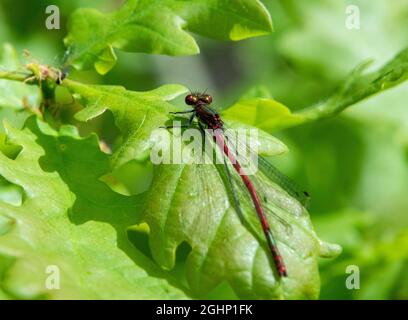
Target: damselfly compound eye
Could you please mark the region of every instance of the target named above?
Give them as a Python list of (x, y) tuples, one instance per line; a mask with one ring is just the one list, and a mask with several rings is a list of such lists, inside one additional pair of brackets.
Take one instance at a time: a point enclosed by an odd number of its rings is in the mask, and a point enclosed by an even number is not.
[(202, 96), (200, 100), (208, 104), (211, 104), (212, 102), (212, 96), (210, 95), (206, 95)]
[(195, 105), (198, 101), (198, 97), (191, 94), (185, 97), (185, 103), (188, 105)]

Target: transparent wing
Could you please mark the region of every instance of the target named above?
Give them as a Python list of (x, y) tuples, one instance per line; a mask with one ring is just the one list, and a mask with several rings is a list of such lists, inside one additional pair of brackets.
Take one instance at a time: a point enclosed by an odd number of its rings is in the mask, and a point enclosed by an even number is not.
[[(256, 174), (249, 176), (261, 201), (261, 204), (270, 222), (272, 228), (277, 232), (289, 235), (291, 232), (291, 222), (293, 218), (302, 217), (306, 214), (306, 211), (299, 201), (282, 188), (277, 183), (272, 180), (260, 170)], [(231, 190), (233, 203), (238, 215), (246, 218), (243, 220), (250, 220), (252, 226), (260, 226), (251, 197), (240, 175), (233, 166), (228, 157), (224, 156), (224, 163), (226, 174), (231, 185)], [(227, 142), (227, 146), (231, 148), (230, 152), (235, 156), (237, 153), (234, 147)], [(207, 139), (212, 139), (211, 133), (206, 132)], [(219, 147), (214, 144), (215, 149)], [(248, 211), (251, 215), (247, 215)]]
[[(230, 164), (225, 161), (224, 166), (230, 187), (232, 195), (233, 205), (242, 221), (246, 218), (242, 208), (245, 207), (252, 207), (254, 212), (255, 212), (254, 204), (253, 203), (248, 192), (242, 191), (244, 190), (239, 191), (242, 187), (242, 181), (239, 176), (234, 170)], [(287, 233), (291, 233), (291, 228), (289, 223), (287, 222), (276, 213), (273, 210), (270, 206), (266, 206), (264, 200), (261, 200), (263, 209), (268, 217), (273, 217), (273, 219), (278, 221), (285, 229)], [(260, 196), (264, 199), (264, 194)]]
[[(271, 227), (274, 233), (285, 234), (289, 237), (292, 233), (291, 221), (295, 218), (303, 218), (306, 214), (306, 210), (298, 202), (298, 201), (288, 196), (288, 194), (277, 186), (263, 180), (267, 177), (251, 176), (250, 178), (259, 196), (263, 210), (268, 218)], [(236, 191), (236, 196), (239, 202), (240, 208), (251, 208), (253, 213), (252, 217), (246, 216), (255, 223), (258, 224), (257, 218), (255, 212), (255, 207), (248, 191), (242, 181), (240, 176), (229, 163), (227, 165), (231, 174), (231, 179), (233, 187)]]
[[(251, 143), (246, 143), (241, 140), (243, 139), (237, 139), (237, 136), (233, 134), (234, 130), (225, 125), (225, 135), (229, 148), (241, 163), (245, 163), (256, 162), (255, 166), (269, 179), (277, 184), (291, 196), (304, 206), (307, 206), (307, 204), (310, 199), (308, 192), (304, 191), (296, 182), (282, 173), (274, 166), (251, 147)], [(251, 176), (257, 176), (255, 174)]]

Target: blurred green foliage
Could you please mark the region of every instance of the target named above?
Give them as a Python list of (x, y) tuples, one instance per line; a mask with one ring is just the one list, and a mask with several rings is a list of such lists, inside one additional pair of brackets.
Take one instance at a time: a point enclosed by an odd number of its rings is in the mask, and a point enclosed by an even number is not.
[[(283, 156), (270, 159), (281, 169), (307, 188), (312, 196), (310, 211), (312, 220), (321, 239), (341, 244), (344, 249), (343, 254), (335, 260), (321, 260), (321, 299), (408, 299), (408, 106), (408, 83), (358, 104), (337, 117), (278, 132), (277, 136), (289, 146), (290, 152)], [(201, 55), (188, 57), (169, 57), (117, 52), (120, 63), (106, 76), (102, 77), (94, 71), (73, 71), (71, 77), (85, 82), (119, 84), (135, 90), (148, 90), (167, 83), (180, 83), (192, 89), (206, 89), (214, 95), (214, 104), (222, 107), (230, 104), (250, 88), (261, 86), (274, 98), (294, 110), (318, 103), (327, 97), (356, 65), (369, 59), (375, 59), (374, 67), (382, 64), (408, 45), (408, 4), (407, 0), (351, 1), (342, 0), (306, 1), (284, 0), (278, 1), (264, 0), (274, 20), (275, 34), (235, 43), (198, 39)], [(121, 5), (122, 1), (61, 1), (21, 1), (24, 9), (10, 0), (0, 2), (0, 43), (11, 42), (20, 50), (28, 48), (34, 57), (41, 57), (42, 62), (57, 64), (62, 59), (64, 47), (61, 40), (67, 33), (65, 26), (68, 17), (76, 7), (89, 6), (108, 11)], [(80, 128), (82, 132), (97, 131), (107, 143), (117, 138), (117, 131), (109, 114), (85, 127)], [(128, 178), (141, 170), (129, 165), (127, 174), (123, 168), (106, 178), (122, 185), (127, 193), (132, 193), (145, 187), (132, 184)], [(44, 8), (49, 4), (59, 5), (62, 14), (61, 30), (46, 31), (44, 24), (45, 16)], [(361, 17), (361, 29), (351, 31), (345, 27), (346, 5), (359, 5)], [(361, 282), (359, 291), (346, 289), (346, 267), (354, 264), (360, 268)], [(110, 132), (100, 131), (102, 127), (111, 128)]]

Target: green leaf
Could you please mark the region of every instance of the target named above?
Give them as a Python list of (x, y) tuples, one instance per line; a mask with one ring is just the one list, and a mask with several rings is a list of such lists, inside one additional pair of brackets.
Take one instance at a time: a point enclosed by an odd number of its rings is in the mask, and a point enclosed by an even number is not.
[[(6, 216), (0, 215), (0, 236), (3, 235), (12, 229), (13, 225), (15, 224), (15, 220), (12, 219)], [(0, 200), (4, 201), (3, 199)]]
[[(21, 187), (15, 185), (10, 183), (4, 179), (0, 177), (0, 201), (2, 201), (11, 205), (18, 206), (20, 206), (22, 202), (22, 195), (23, 193)], [(2, 233), (1, 226), (2, 223), (0, 221), (0, 234)]]
[(295, 126), (301, 124), (306, 120), (300, 115), (294, 114), (284, 105), (272, 99), (260, 98), (253, 98), (251, 99), (245, 99), (241, 100), (223, 112), (223, 116), (227, 119), (239, 121), (246, 124), (254, 126), (267, 131), (272, 130), (278, 130), (286, 127)]
[(86, 108), (76, 114), (76, 118), (81, 121), (88, 121), (100, 115), (108, 109), (111, 110), (115, 118), (115, 123), (120, 130), (123, 136), (121, 145), (116, 149), (112, 158), (112, 167), (117, 168), (131, 160), (145, 158), (152, 145), (150, 138), (151, 131), (164, 125), (168, 117), (168, 112), (177, 110), (174, 106), (165, 101), (172, 99), (188, 90), (181, 85), (169, 85), (147, 92), (141, 92), (127, 91), (124, 87), (114, 86), (86, 85), (67, 80), (64, 83), (70, 91), (81, 96), (82, 101)]
[(105, 14), (93, 9), (78, 9), (71, 17), (68, 24), (69, 34), (65, 39), (65, 43), (71, 51), (70, 62), (79, 68), (88, 68), (93, 65), (99, 73), (104, 74), (114, 66), (116, 58), (112, 48), (117, 48), (125, 51), (164, 54), (173, 56), (198, 54), (199, 49), (193, 37), (185, 30), (189, 30), (208, 37), (226, 40), (239, 40), (271, 32), (272, 26), (269, 14), (263, 5), (258, 0), (241, 0), (237, 1), (215, 0), (186, 1), (178, 0), (128, 0), (121, 8), (114, 12)]
[(176, 9), (187, 23), (187, 29), (195, 33), (211, 38), (237, 41), (253, 37), (267, 34), (273, 31), (271, 17), (261, 1), (257, 0), (238, 0), (234, 1), (222, 0), (201, 0), (193, 1), (183, 0), (179, 1), (168, 1), (169, 5)]
[[(0, 153), (0, 174), (8, 181), (23, 188), (25, 196), (21, 206), (12, 206), (0, 201), (0, 289), (14, 298), (93, 299), (129, 299), (186, 298), (185, 293), (168, 283), (169, 278), (129, 243), (126, 234), (126, 226), (134, 222), (137, 218), (140, 207), (140, 197), (127, 197), (114, 193), (102, 182), (98, 180), (99, 176), (106, 172), (109, 166), (107, 156), (100, 151), (96, 136), (81, 139), (71, 127), (63, 127), (59, 133), (32, 117), (24, 130), (18, 130), (8, 127), (8, 138), (11, 143), (22, 146), (22, 150), (14, 161)], [(46, 272), (50, 265), (59, 268), (60, 282), (60, 290), (47, 289), (45, 283), (50, 274)]]

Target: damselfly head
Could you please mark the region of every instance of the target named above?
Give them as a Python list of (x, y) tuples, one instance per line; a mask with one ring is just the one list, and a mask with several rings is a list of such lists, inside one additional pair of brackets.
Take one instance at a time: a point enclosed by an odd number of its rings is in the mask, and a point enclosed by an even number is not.
[(206, 104), (211, 104), (212, 102), (212, 96), (207, 94), (201, 94), (191, 93), (185, 97), (185, 103), (188, 105), (196, 105), (200, 102)]

